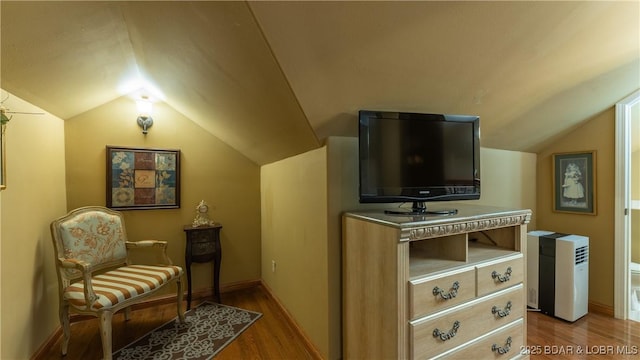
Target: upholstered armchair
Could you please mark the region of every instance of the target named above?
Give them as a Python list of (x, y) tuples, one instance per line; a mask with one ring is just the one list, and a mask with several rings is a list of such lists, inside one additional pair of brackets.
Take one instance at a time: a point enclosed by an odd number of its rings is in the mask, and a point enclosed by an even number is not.
[[(184, 322), (184, 314), (182, 310), (183, 293), (181, 284), (182, 268), (172, 264), (166, 253), (167, 241), (147, 240), (135, 242), (128, 242), (122, 214), (107, 208), (96, 206), (89, 206), (73, 210), (66, 215), (53, 221), (50, 226), (54, 247), (59, 289), (59, 315), (63, 331), (62, 354), (66, 356), (70, 335), (69, 312), (92, 315), (99, 318), (104, 359), (112, 359), (112, 335), (111, 324), (113, 313), (125, 308), (125, 319), (129, 319), (129, 306), (147, 298), (174, 281), (177, 283), (177, 311), (180, 322)], [(156, 250), (163, 265), (132, 265), (127, 254), (133, 248)]]

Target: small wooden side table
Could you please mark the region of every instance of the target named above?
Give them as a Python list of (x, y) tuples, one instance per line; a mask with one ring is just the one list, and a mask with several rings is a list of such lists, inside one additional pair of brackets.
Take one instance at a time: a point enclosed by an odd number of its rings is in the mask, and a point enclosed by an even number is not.
[(185, 225), (184, 230), (186, 234), (186, 244), (185, 259), (188, 283), (187, 304), (187, 310), (190, 309), (192, 297), (192, 289), (191, 266), (192, 262), (200, 263), (213, 262), (213, 271), (214, 293), (217, 302), (220, 303), (220, 290), (219, 281), (221, 257), (220, 231), (222, 228), (222, 224), (215, 224), (210, 226), (202, 226), (194, 227), (190, 225)]

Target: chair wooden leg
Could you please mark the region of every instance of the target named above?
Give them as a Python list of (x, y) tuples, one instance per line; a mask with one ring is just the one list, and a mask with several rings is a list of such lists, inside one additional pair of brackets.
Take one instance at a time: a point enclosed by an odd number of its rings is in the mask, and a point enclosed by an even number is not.
[(180, 324), (181, 323), (185, 323), (185, 316), (183, 311), (182, 310), (183, 296), (182, 283), (180, 279), (177, 279), (177, 310)]
[(129, 321), (131, 317), (131, 307), (129, 306), (130, 307), (126, 307), (124, 312), (125, 320), (125, 321)]
[(113, 313), (110, 311), (104, 311), (100, 313), (100, 324), (101, 338), (103, 350), (103, 360), (112, 360), (112, 319)]
[(62, 304), (61, 302), (59, 309), (59, 317), (63, 332), (63, 337), (61, 345), (61, 353), (64, 357), (67, 354), (70, 337), (70, 332), (69, 309), (69, 305), (61, 300)]

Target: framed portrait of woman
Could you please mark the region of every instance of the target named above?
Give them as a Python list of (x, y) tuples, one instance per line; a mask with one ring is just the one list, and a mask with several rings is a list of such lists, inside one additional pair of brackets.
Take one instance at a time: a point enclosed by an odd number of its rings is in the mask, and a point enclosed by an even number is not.
[(561, 153), (553, 154), (553, 186), (554, 206), (553, 210), (557, 212), (563, 212), (592, 215), (596, 215), (596, 151), (588, 151), (586, 152), (581, 152)]

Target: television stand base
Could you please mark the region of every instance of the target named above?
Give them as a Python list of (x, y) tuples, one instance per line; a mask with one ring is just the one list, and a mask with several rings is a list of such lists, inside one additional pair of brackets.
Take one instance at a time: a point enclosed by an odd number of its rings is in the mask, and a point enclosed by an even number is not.
[(458, 210), (456, 209), (448, 209), (428, 210), (424, 202), (413, 202), (412, 209), (407, 211), (385, 210), (385, 214), (397, 215), (410, 216), (433, 215), (453, 215), (457, 214)]
[(458, 210), (456, 209), (444, 209), (440, 210), (433, 210), (417, 212), (415, 211), (401, 211), (385, 210), (385, 214), (393, 215), (412, 216), (438, 215), (446, 216), (449, 215), (453, 215), (457, 214)]

